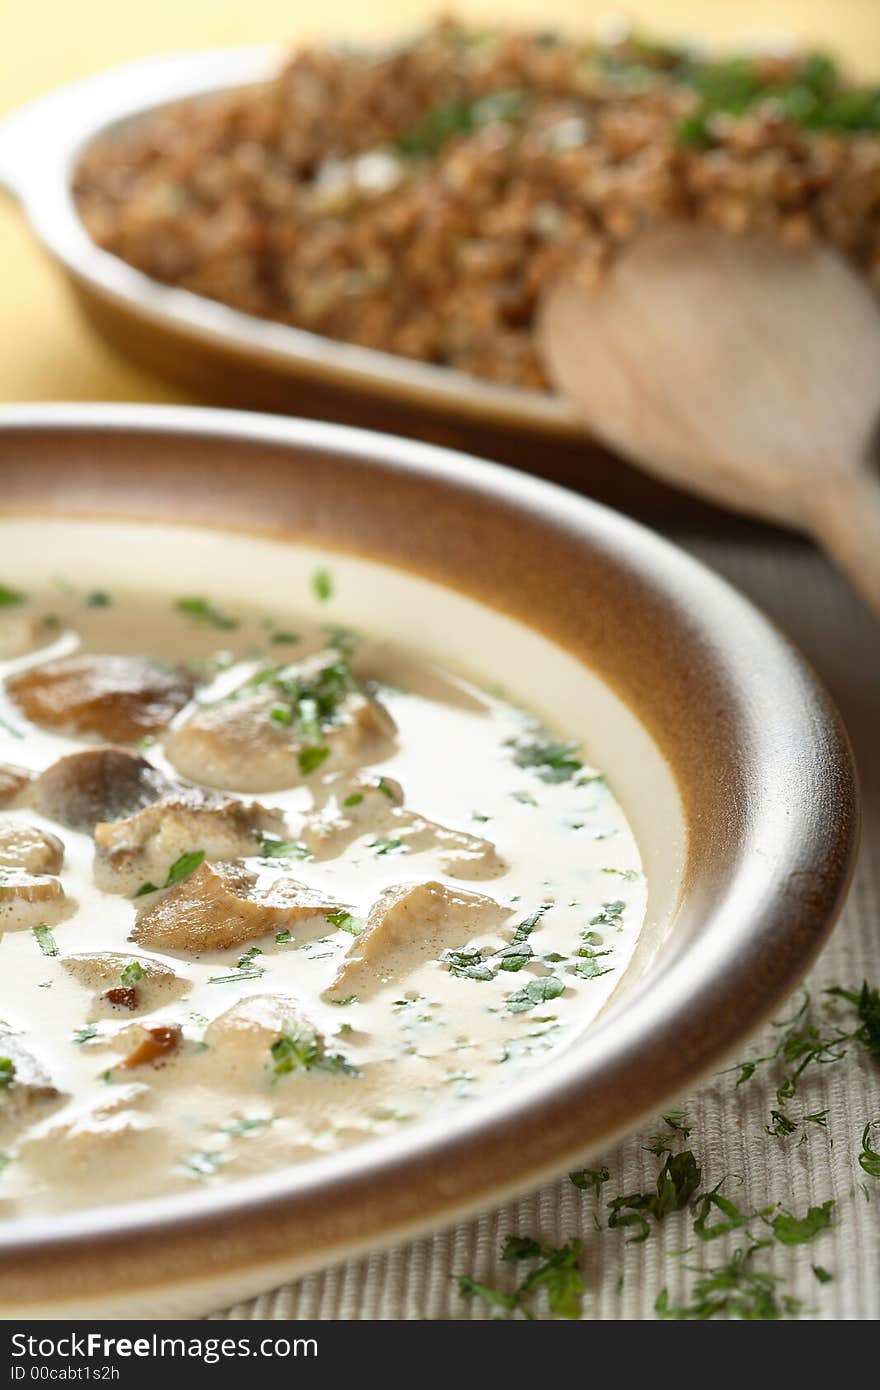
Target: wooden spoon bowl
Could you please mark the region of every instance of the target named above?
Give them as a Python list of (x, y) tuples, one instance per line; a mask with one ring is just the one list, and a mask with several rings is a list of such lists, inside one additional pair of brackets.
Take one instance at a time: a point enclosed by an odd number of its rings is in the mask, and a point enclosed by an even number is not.
[(595, 434), (644, 468), (732, 508), (813, 533), (880, 614), (880, 483), (876, 462), (880, 408), (880, 312), (870, 286), (835, 251), (817, 245), (795, 250), (763, 238), (736, 238), (712, 228), (677, 223), (647, 232), (620, 256), (598, 288), (583, 287), (573, 274), (556, 285), (543, 303), (538, 332), (546, 364), (557, 387), (574, 402)]

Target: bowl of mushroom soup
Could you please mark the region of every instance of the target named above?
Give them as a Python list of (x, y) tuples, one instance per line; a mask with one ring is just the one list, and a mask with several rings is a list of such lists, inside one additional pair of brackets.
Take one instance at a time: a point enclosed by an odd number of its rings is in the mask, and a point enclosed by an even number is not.
[(595, 1153), (721, 1061), (801, 977), (832, 925), (848, 882), (858, 821), (851, 755), (834, 709), (798, 656), (751, 606), (699, 565), (633, 522), (548, 484), (447, 450), (333, 426), (206, 410), (64, 406), (5, 408), (0, 420), (0, 1144), (0, 1308), (13, 1314), (198, 1314), (333, 1260), (461, 1218)]

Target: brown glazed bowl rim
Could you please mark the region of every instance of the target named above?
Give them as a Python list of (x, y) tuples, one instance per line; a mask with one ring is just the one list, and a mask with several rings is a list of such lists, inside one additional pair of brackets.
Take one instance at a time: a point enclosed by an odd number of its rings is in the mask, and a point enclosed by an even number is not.
[(573, 408), (559, 395), (498, 384), (461, 371), (327, 338), (303, 329), (264, 320), (186, 290), (162, 284), (97, 246), (85, 231), (72, 195), (72, 176), (81, 153), (98, 135), (119, 123), (176, 101), (264, 81), (277, 67), (284, 49), (268, 45), (206, 50), (164, 55), (124, 64), (49, 92), (0, 121), (0, 183), (19, 199), (35, 234), (66, 271), (98, 297), (135, 318), (188, 339), (197, 348), (221, 349), (271, 371), (451, 414), (457, 419), (499, 424), (549, 437), (584, 437), (584, 427)]
[(640, 525), (545, 481), (435, 446), (328, 424), (190, 407), (30, 405), (0, 408), (0, 515), (180, 523), (348, 550), (439, 581), (537, 629), (598, 671), (658, 741), (678, 781), (690, 835), (683, 896), (674, 925), (680, 947), (638, 986), (636, 1007), (623, 1007), (597, 1026), (589, 1048), (562, 1057), (515, 1089), (338, 1155), (208, 1192), (138, 1202), (126, 1207), (25, 1220), (0, 1230), (0, 1308), (139, 1307), (165, 1289), (176, 1311), (204, 1311), (322, 1264), (451, 1222), (538, 1183), (602, 1148), (721, 1063), (801, 979), (835, 922), (851, 876), (858, 831), (857, 793), (851, 751), (835, 709), (802, 658), (754, 607), (700, 564)]

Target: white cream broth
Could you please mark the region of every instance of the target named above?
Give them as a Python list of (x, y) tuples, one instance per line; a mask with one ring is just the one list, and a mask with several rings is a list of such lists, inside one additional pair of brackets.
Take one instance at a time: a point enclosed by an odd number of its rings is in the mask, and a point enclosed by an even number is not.
[[(34, 781), (0, 809), (0, 857), (5, 829), (30, 827), (62, 841), (61, 867), (41, 874), (0, 867), (0, 1059), (10, 1053), (11, 1081), (0, 1073), (0, 1212), (4, 1217), (120, 1202), (229, 1180), (326, 1154), (504, 1086), (581, 1040), (622, 982), (642, 971), (676, 908), (686, 839), (674, 780), (644, 728), (602, 682), (561, 649), (517, 622), (432, 583), (363, 559), (250, 538), (168, 527), (16, 520), (0, 522), (0, 587), (24, 598), (0, 605), (0, 762), (41, 773), (61, 757), (106, 743), (97, 733), (38, 724), (26, 712), (21, 679), (45, 664), (94, 654), (143, 657), (196, 671), (195, 693), (154, 735), (125, 745), (167, 777), (145, 852), (108, 861), (89, 830), (60, 823)], [(266, 816), (242, 854), (211, 853), (198, 865), (199, 816), (176, 835), (165, 810), (183, 786), (198, 785), (202, 744), (191, 739), (206, 717), (219, 717), (219, 762), (210, 761), (210, 799), (245, 803), (247, 817)], [(276, 776), (275, 752), (229, 763), (226, 719), (255, 695), (283, 756), (280, 786), (249, 785)], [(329, 649), (316, 665), (348, 662), (354, 682), (323, 722), (290, 691), (299, 663)], [(65, 897), (4, 908), (3, 886), (37, 878), (59, 883)], [(186, 937), (192, 900), (203, 881), (224, 897), (204, 908), (209, 935)], [(246, 934), (222, 946), (210, 944), (218, 930)], [(145, 975), (121, 974), (133, 958)], [(235, 786), (216, 780), (234, 766)], [(98, 952), (100, 967), (76, 962)], [(283, 665), (272, 681), (253, 677)]]

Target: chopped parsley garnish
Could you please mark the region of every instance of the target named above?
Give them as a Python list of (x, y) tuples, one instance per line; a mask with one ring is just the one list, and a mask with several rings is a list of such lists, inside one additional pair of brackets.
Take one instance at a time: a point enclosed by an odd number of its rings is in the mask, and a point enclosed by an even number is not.
[(198, 850), (184, 853), (171, 865), (164, 884), (158, 886), (149, 882), (143, 883), (133, 895), (135, 899), (145, 895), (167, 889), (180, 883), (192, 875), (201, 865), (205, 858), (205, 850)]
[(303, 776), (309, 775), (320, 767), (330, 755), (331, 750), (328, 746), (312, 745), (300, 751), (298, 755), (298, 763), (300, 771)]
[(402, 840), (394, 838), (382, 838), (380, 837), (370, 842), (370, 848), (372, 848), (377, 856), (394, 854), (400, 852), (405, 852), (406, 848)]
[(86, 595), (83, 601), (86, 607), (95, 608), (106, 608), (112, 606), (113, 601), (110, 595), (106, 592), (102, 590), (96, 590)]
[(290, 859), (307, 859), (312, 857), (312, 852), (304, 843), (284, 840), (273, 836), (261, 834), (259, 838), (259, 844), (261, 856), (267, 858)]
[(359, 1076), (359, 1071), (340, 1054), (327, 1054), (322, 1042), (315, 1030), (304, 1024), (292, 1023), (287, 1025), (279, 1038), (271, 1045), (269, 1068), (274, 1079), (299, 1070), (309, 1071), (316, 1069)]
[(880, 1153), (871, 1146), (871, 1131), (873, 1127), (880, 1125), (880, 1121), (875, 1120), (868, 1123), (864, 1128), (861, 1141), (861, 1151), (858, 1156), (858, 1162), (863, 1171), (872, 1177), (880, 1178)]
[(25, 595), (21, 592), (7, 585), (0, 583), (0, 608), (14, 606), (19, 604), (25, 601)]
[(353, 935), (357, 935), (363, 930), (363, 922), (347, 910), (341, 908), (340, 910), (326, 914), (326, 920), (332, 925)]
[(261, 948), (253, 945), (241, 955), (236, 964), (236, 972), (221, 976), (210, 977), (207, 983), (237, 983), (243, 980), (253, 980), (261, 978), (264, 973), (264, 969), (256, 963), (256, 958), (264, 954)]
[(9, 1090), (15, 1078), (16, 1070), (14, 1061), (10, 1057), (0, 1056), (0, 1093)]
[(263, 954), (262, 949), (255, 945), (251, 945), (242, 955), (237, 962), (237, 969), (244, 970), (251, 968), (256, 957)]
[(136, 960), (132, 960), (122, 971), (120, 975), (120, 982), (124, 987), (134, 986), (142, 980), (146, 973), (141, 963)]
[(340, 722), (342, 703), (349, 694), (360, 688), (344, 656), (329, 659), (317, 672), (305, 674), (294, 665), (282, 665), (266, 667), (258, 671), (242, 689), (247, 690), (270, 688), (278, 695), (268, 710), (269, 720), (282, 727), (294, 727), (307, 745), (297, 753), (300, 773), (306, 776), (318, 769), (329, 756), (331, 751), (323, 741), (324, 734)]
[(510, 1235), (501, 1250), (501, 1259), (509, 1264), (530, 1263), (534, 1266), (512, 1291), (504, 1291), (478, 1282), (467, 1276), (457, 1276), (458, 1290), (465, 1299), (478, 1298), (510, 1315), (518, 1312), (527, 1319), (535, 1318), (535, 1296), (544, 1290), (551, 1313), (567, 1319), (576, 1319), (580, 1317), (582, 1296), (586, 1287), (578, 1264), (583, 1243), (576, 1239), (561, 1247), (543, 1246), (535, 1238)]
[(98, 1032), (97, 1024), (91, 1023), (76, 1031), (73, 1036), (72, 1041), (77, 1045), (82, 1045), (90, 1041), (96, 1037)]
[(53, 957), (59, 955), (59, 950), (53, 934), (49, 927), (44, 924), (33, 927), (33, 934), (42, 953), (47, 956)]
[(830, 1198), (820, 1206), (811, 1206), (804, 1217), (798, 1218), (786, 1211), (779, 1212), (769, 1223), (777, 1240), (781, 1243), (789, 1246), (805, 1244), (811, 1241), (818, 1235), (832, 1227), (832, 1215), (836, 1200)]
[(726, 1264), (709, 1268), (695, 1267), (700, 1276), (695, 1283), (691, 1303), (677, 1306), (671, 1304), (667, 1289), (662, 1290), (656, 1301), (655, 1310), (660, 1319), (683, 1319), (705, 1320), (721, 1316), (747, 1320), (777, 1320), (785, 1313), (795, 1313), (801, 1308), (798, 1301), (788, 1297), (777, 1298), (777, 1290), (782, 1278), (753, 1268), (752, 1261), (755, 1254), (766, 1246), (767, 1242), (757, 1242), (737, 1250)]
[(251, 1134), (269, 1126), (274, 1123), (274, 1116), (256, 1116), (252, 1117), (240, 1117), (221, 1127), (221, 1132), (231, 1136), (241, 1136)]
[(192, 619), (196, 622), (222, 630), (232, 630), (239, 626), (238, 621), (222, 611), (208, 599), (198, 596), (180, 597), (174, 605), (177, 611)]
[(830, 988), (824, 991), (826, 995), (842, 999), (854, 1006), (860, 1024), (852, 1034), (852, 1038), (865, 1048), (874, 1059), (880, 1060), (880, 989), (870, 987), (864, 980), (860, 990), (845, 989), (838, 986)]
[(284, 929), (275, 934), (275, 943), (285, 945), (291, 943), (293, 939), (290, 929)]
[(583, 764), (576, 756), (580, 746), (576, 743), (554, 741), (549, 739), (530, 742), (514, 742), (514, 762), (521, 768), (533, 770), (542, 781), (549, 783), (560, 783), (570, 780), (583, 769)]
[(334, 595), (334, 584), (332, 574), (325, 568), (321, 568), (312, 575), (312, 590), (319, 602), (328, 602)]
[(292, 645), (298, 643), (300, 639), (299, 635), (286, 631), (277, 631), (270, 636), (270, 643), (277, 645)]
[(597, 1197), (601, 1195), (602, 1188), (610, 1179), (610, 1170), (606, 1167), (595, 1169), (583, 1169), (570, 1172), (568, 1176), (573, 1185), (581, 1191), (592, 1191)]
[(622, 922), (622, 915), (626, 907), (626, 903), (620, 899), (602, 903), (601, 911), (590, 920), (590, 926), (596, 926), (600, 925), (607, 926), (620, 927)]
[[(880, 992), (865, 981), (857, 991), (836, 986), (823, 991), (830, 999), (843, 1001), (855, 1011), (855, 1026), (847, 1031), (836, 1025), (822, 1026), (811, 1019), (811, 997), (805, 989), (801, 1004), (793, 1016), (773, 1023), (773, 1027), (779, 1031), (779, 1042), (772, 1052), (740, 1062), (727, 1070), (737, 1073), (736, 1087), (744, 1085), (763, 1069), (769, 1066), (775, 1069), (778, 1082), (776, 1089), (777, 1110), (772, 1111), (767, 1131), (782, 1138), (793, 1132), (787, 1128), (791, 1122), (784, 1110), (784, 1103), (797, 1095), (801, 1077), (808, 1068), (833, 1064), (844, 1059), (852, 1042), (864, 1047), (870, 1057), (880, 1061)], [(803, 1121), (824, 1125), (824, 1112), (801, 1117)]]
[(496, 970), (486, 963), (481, 950), (479, 948), (472, 950), (445, 950), (441, 959), (452, 975), (463, 978), (486, 981), (495, 978)]
[(702, 1172), (692, 1151), (687, 1150), (677, 1154), (667, 1154), (664, 1164), (658, 1176), (656, 1190), (648, 1193), (633, 1193), (614, 1198), (609, 1204), (610, 1213), (608, 1223), (610, 1228), (636, 1228), (636, 1232), (627, 1243), (641, 1243), (651, 1234), (651, 1221), (659, 1222), (672, 1212), (685, 1209), (699, 1188)]
[(491, 980), (501, 971), (517, 973), (534, 959), (534, 952), (529, 942), (529, 937), (549, 907), (546, 903), (517, 925), (508, 944), (491, 954), (480, 948), (469, 948), (445, 951), (441, 959), (453, 975), (478, 980)]
[(529, 1010), (537, 1005), (559, 997), (564, 991), (565, 987), (562, 981), (550, 975), (533, 979), (521, 989), (507, 996), (506, 1005), (510, 1012), (521, 1012)]
[(818, 1265), (812, 1265), (812, 1271), (817, 1282), (824, 1284), (832, 1282), (834, 1276), (826, 1269), (822, 1266)]
[(688, 1116), (686, 1110), (670, 1110), (661, 1116), (665, 1129), (654, 1134), (648, 1144), (644, 1146), (647, 1151), (661, 1157), (665, 1154), (672, 1152), (671, 1145), (689, 1138), (692, 1131), (687, 1122)]
[(342, 804), (344, 808), (351, 808), (360, 804), (363, 802), (364, 798), (363, 793), (355, 792), (346, 796), (343, 801)]

